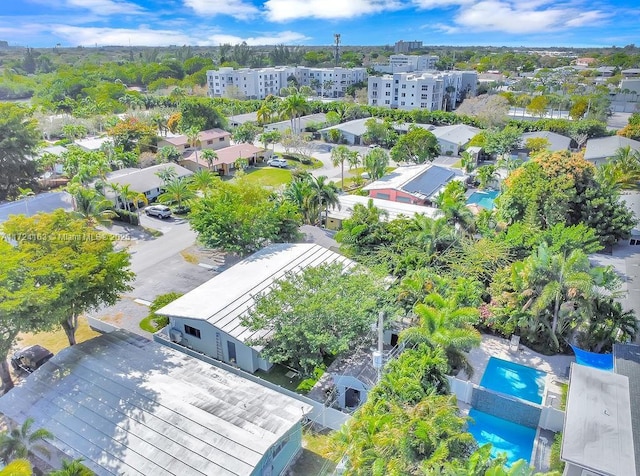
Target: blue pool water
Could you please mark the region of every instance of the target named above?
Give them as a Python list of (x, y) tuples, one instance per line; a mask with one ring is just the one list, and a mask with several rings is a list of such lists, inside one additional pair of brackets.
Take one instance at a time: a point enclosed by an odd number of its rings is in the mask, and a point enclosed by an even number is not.
[(480, 446), (489, 443), (493, 446), (491, 452), (492, 457), (496, 457), (501, 453), (506, 453), (508, 466), (520, 459), (530, 462), (536, 431), (536, 430), (504, 420), (472, 408), (468, 415), (474, 420), (469, 422), (468, 429)]
[(490, 190), (486, 191), (476, 191), (471, 194), (467, 200), (467, 205), (475, 204), (488, 210), (493, 210), (495, 206), (494, 202), (500, 193), (499, 191)]
[(533, 368), (500, 359), (495, 357), (491, 357), (481, 380), (480, 385), (488, 389), (501, 393), (514, 396), (537, 404), (541, 404), (544, 391), (546, 372), (540, 371)]

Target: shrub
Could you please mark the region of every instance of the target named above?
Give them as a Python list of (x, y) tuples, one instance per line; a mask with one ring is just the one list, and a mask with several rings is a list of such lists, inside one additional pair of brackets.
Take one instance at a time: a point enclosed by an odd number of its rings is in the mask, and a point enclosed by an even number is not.
[(172, 292), (163, 294), (156, 297), (149, 307), (150, 312), (148, 316), (140, 322), (140, 326), (142, 329), (153, 333), (167, 326), (169, 323), (168, 317), (156, 314), (156, 311), (167, 305), (182, 296), (182, 293)]
[(116, 215), (113, 219), (114, 220), (122, 222), (129, 223), (133, 225), (139, 225), (139, 218), (137, 213), (130, 212), (126, 210), (116, 208), (113, 210)]
[(308, 393), (314, 386), (324, 373), (326, 366), (322, 365), (314, 368), (313, 373), (313, 377), (305, 379), (297, 386), (296, 391), (303, 393)]
[(550, 470), (560, 472), (558, 473), (563, 473), (565, 464), (560, 458), (561, 449), (562, 443), (562, 433), (556, 433), (553, 443), (551, 447), (550, 464)]

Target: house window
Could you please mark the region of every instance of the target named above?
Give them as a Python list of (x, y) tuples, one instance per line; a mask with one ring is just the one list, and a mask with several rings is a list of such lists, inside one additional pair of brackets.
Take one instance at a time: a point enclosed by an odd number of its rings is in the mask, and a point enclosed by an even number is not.
[(386, 91), (385, 94), (385, 96), (390, 96), (391, 95), (390, 91)]
[(225, 138), (224, 140), (224, 137), (220, 137), (219, 140), (219, 142), (224, 142)]
[(390, 194), (388, 193), (384, 193), (378, 192), (375, 197), (376, 198), (389, 200), (390, 198)]
[(214, 142), (211, 140), (207, 140), (207, 144), (210, 145)]
[(411, 203), (411, 199), (407, 197), (401, 196), (397, 196), (396, 199), (397, 202), (406, 203)]
[(199, 329), (195, 328), (185, 324), (184, 326), (185, 332), (185, 333), (193, 336), (200, 339), (201, 338), (201, 334)]

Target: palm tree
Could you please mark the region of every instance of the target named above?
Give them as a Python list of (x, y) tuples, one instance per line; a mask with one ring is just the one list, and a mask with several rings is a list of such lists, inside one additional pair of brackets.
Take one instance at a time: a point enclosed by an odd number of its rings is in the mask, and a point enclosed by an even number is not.
[(125, 205), (125, 209), (130, 213), (132, 204), (134, 208), (138, 212), (141, 201), (144, 205), (148, 204), (148, 200), (146, 196), (142, 193), (131, 189), (129, 184), (125, 184), (120, 186), (120, 196), (123, 201)]
[(177, 178), (164, 185), (164, 192), (158, 197), (158, 201), (165, 204), (177, 204), (178, 209), (183, 209), (182, 202), (195, 198), (196, 196), (195, 192), (190, 188), (188, 180), (181, 178)]
[(430, 256), (434, 255), (436, 252), (441, 251), (455, 240), (454, 230), (450, 227), (446, 217), (441, 217), (436, 219), (420, 214), (416, 214), (411, 221), (413, 232), (412, 237), (414, 241), (424, 252)]
[(336, 206), (340, 209), (339, 195), (339, 191), (333, 182), (329, 182), (327, 177), (325, 176), (316, 177), (310, 176), (310, 186), (313, 191), (314, 197), (318, 204), (320, 222), (322, 221), (321, 216), (324, 205), (325, 217), (325, 222), (327, 217), (329, 207), (335, 208)]
[(204, 149), (201, 154), (202, 158), (206, 161), (209, 169), (210, 171), (213, 167), (213, 163), (218, 159), (218, 155), (217, 154), (214, 150), (210, 149)]
[(640, 151), (634, 150), (629, 146), (618, 148), (613, 158), (612, 157), (604, 164), (597, 169), (597, 178), (603, 183), (612, 186), (618, 186), (623, 189), (632, 189), (637, 188), (640, 181)]
[(31, 464), (28, 460), (23, 458), (18, 458), (20, 459), (15, 459), (7, 464), (4, 468), (0, 469), (0, 476), (33, 476), (33, 470)]
[(103, 195), (93, 190), (80, 188), (74, 195), (74, 210), (71, 214), (83, 220), (91, 226), (101, 225), (105, 227), (110, 227), (112, 223), (111, 220), (118, 215), (113, 210), (113, 204)]
[(483, 189), (487, 188), (496, 177), (497, 169), (495, 165), (484, 165), (486, 166), (479, 167), (476, 171), (476, 175), (479, 181), (479, 188)]
[(333, 148), (331, 154), (332, 164), (335, 166), (341, 165), (341, 187), (344, 191), (344, 165), (345, 161), (348, 161), (349, 157), (353, 155), (358, 156), (358, 152), (353, 152), (347, 147), (343, 145), (338, 146)]
[(586, 348), (595, 352), (600, 353), (607, 351), (611, 351), (614, 343), (633, 341), (638, 333), (639, 328), (639, 324), (633, 311), (623, 311), (621, 304), (608, 297), (601, 297), (594, 300), (593, 305), (586, 309), (586, 313), (588, 313), (587, 323), (579, 340), (582, 348)]
[(62, 462), (62, 468), (58, 470), (53, 471), (48, 474), (48, 476), (93, 476), (94, 474), (92, 471), (82, 464), (83, 458), (79, 458), (72, 461), (64, 460)]
[(181, 152), (174, 146), (168, 145), (170, 146), (164, 146), (159, 149), (157, 155), (163, 162), (169, 162), (178, 163), (182, 157)]
[(365, 156), (363, 161), (365, 170), (368, 172), (370, 180), (376, 180), (382, 177), (386, 173), (386, 168), (389, 164), (389, 157), (386, 151), (380, 148), (376, 148), (368, 152)]
[(354, 151), (353, 152), (353, 153), (348, 156), (347, 157), (347, 161), (349, 165), (349, 170), (351, 170), (357, 168), (360, 164), (362, 160), (362, 158), (358, 152)]
[(177, 173), (174, 167), (167, 167), (163, 169), (156, 172), (156, 175), (162, 180), (163, 184), (164, 185), (176, 179), (177, 177)]
[(198, 165), (198, 158), (197, 154), (198, 148), (201, 144), (199, 139), (200, 133), (199, 129), (195, 127), (190, 127), (186, 132), (187, 140), (190, 146), (195, 152), (195, 161)]
[[(299, 132), (300, 127), (299, 118), (307, 113), (311, 109), (307, 100), (301, 93), (295, 93), (283, 99), (281, 103), (281, 115), (291, 121), (291, 129), (293, 133)], [(297, 127), (296, 129), (296, 120), (298, 120)]]
[(476, 160), (470, 152), (464, 150), (461, 154), (461, 165), (463, 169), (466, 174), (470, 174), (474, 169), (476, 165)]
[(190, 185), (192, 189), (196, 191), (205, 192), (212, 188), (216, 181), (217, 177), (208, 170), (202, 169), (193, 173), (189, 178)]
[(425, 298), (424, 302), (416, 305), (414, 311), (419, 320), (419, 326), (406, 329), (400, 334), (401, 340), (418, 343), (423, 342), (435, 347), (439, 346), (444, 349), (450, 366), (453, 370), (464, 369), (467, 375), (471, 375), (473, 370), (466, 357), (465, 353), (481, 343), (481, 335), (473, 326), (477, 324), (479, 317), (479, 312), (476, 308), (459, 306), (458, 302), (452, 298), (447, 299), (436, 293), (432, 293)]
[(20, 427), (13, 428), (10, 432), (0, 435), (0, 459), (7, 461), (19, 458), (27, 458), (33, 449), (48, 456), (49, 452), (44, 446), (38, 443), (54, 438), (54, 435), (49, 431), (42, 428), (32, 431), (32, 426), (35, 420), (29, 416)]

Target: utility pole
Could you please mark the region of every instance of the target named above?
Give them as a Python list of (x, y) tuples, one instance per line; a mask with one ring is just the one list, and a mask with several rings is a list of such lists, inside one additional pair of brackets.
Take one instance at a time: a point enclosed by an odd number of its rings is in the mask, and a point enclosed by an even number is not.
[(335, 33), (337, 34), (334, 34), (335, 48), (335, 66), (337, 67), (339, 64), (339, 55), (340, 39), (341, 35), (339, 33)]

